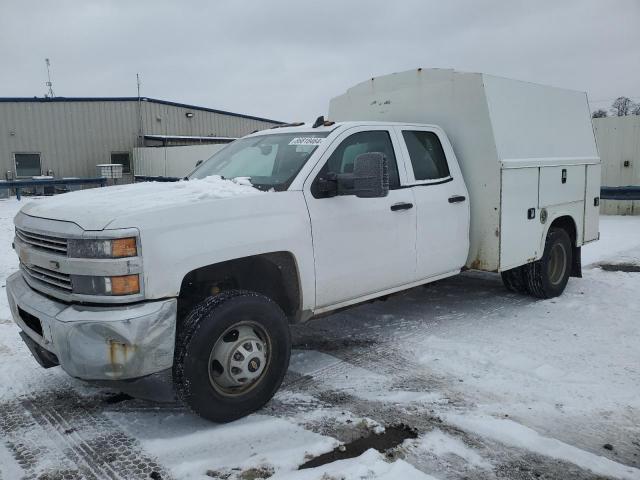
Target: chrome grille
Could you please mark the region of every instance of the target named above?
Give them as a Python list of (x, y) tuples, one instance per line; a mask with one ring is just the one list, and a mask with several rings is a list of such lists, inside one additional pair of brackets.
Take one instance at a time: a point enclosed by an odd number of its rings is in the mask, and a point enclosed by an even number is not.
[(72, 292), (72, 287), (70, 275), (43, 268), (38, 266), (28, 266), (22, 263), (20, 265), (22, 271), (28, 278), (45, 284), (52, 287), (68, 292)]
[(32, 232), (17, 228), (15, 231), (17, 237), (24, 243), (34, 248), (61, 255), (67, 255), (67, 239), (59, 237), (37, 233)]

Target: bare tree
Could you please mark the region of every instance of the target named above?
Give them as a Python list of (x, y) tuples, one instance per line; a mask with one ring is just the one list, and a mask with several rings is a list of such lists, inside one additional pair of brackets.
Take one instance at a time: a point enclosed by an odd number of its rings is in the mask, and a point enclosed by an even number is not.
[(635, 103), (632, 108), (632, 114), (635, 115), (640, 115), (640, 101), (639, 103)]
[(631, 99), (627, 97), (618, 97), (613, 103), (610, 110), (614, 116), (624, 116), (629, 115), (634, 105)]
[(607, 117), (607, 111), (603, 109), (599, 109), (592, 112), (592, 118), (602, 118)]

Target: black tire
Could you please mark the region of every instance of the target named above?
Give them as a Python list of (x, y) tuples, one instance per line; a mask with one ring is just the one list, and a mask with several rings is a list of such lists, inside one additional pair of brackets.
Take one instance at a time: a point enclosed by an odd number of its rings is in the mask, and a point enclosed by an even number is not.
[[(210, 297), (195, 306), (178, 328), (173, 370), (174, 388), (178, 397), (195, 413), (209, 420), (222, 423), (232, 421), (247, 415), (259, 409), (269, 401), (278, 389), (286, 373), (290, 360), (291, 342), (287, 318), (277, 304), (267, 297), (253, 292), (234, 290)], [(211, 359), (216, 346), (229, 336), (229, 331), (239, 322), (250, 322), (251, 328), (264, 333), (268, 340), (265, 365), (260, 376), (247, 391), (229, 393), (217, 384), (212, 375)]]
[(525, 277), (525, 270), (526, 266), (519, 267), (502, 272), (501, 273), (502, 280), (504, 285), (508, 290), (516, 293), (525, 294), (529, 293)]
[(546, 239), (544, 252), (541, 259), (525, 266), (525, 275), (524, 275), (529, 293), (536, 297), (546, 299), (556, 297), (562, 294), (567, 284), (571, 272), (572, 260), (572, 245), (571, 240), (568, 234), (565, 230), (558, 228), (551, 228)]

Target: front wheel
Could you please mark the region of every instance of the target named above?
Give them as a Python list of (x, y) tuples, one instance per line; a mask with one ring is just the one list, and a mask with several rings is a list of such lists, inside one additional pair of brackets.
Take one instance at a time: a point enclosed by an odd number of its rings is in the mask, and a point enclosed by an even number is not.
[(291, 344), (287, 319), (278, 305), (265, 296), (245, 291), (228, 291), (206, 299), (195, 307), (181, 325), (177, 337), (173, 373), (174, 387), (179, 398), (198, 415), (215, 422), (229, 422), (256, 411), (270, 400), (279, 387), (288, 368)]
[(541, 259), (525, 266), (525, 271), (524, 278), (526, 282), (528, 292), (535, 297), (547, 299), (561, 295), (566, 287), (571, 272), (572, 258), (572, 245), (570, 237), (564, 229), (556, 228), (551, 228), (547, 236), (543, 255)]

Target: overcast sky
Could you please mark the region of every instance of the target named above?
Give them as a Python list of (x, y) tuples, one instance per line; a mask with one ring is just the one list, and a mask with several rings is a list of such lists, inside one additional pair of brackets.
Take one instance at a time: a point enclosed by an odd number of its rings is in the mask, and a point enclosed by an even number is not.
[(283, 120), (311, 120), (327, 111), (328, 100), (369, 77), (420, 67), (452, 67), (459, 70), (484, 72), (518, 79), (587, 91), (593, 108), (610, 106), (613, 98), (624, 94), (640, 102), (640, 0), (554, 0), (454, 1), (435, 0), (213, 1), (66, 1), (0, 0), (0, 96), (42, 96), (46, 90), (45, 57), (51, 58), (55, 94), (59, 96), (136, 96), (136, 72), (142, 76), (142, 95)]

